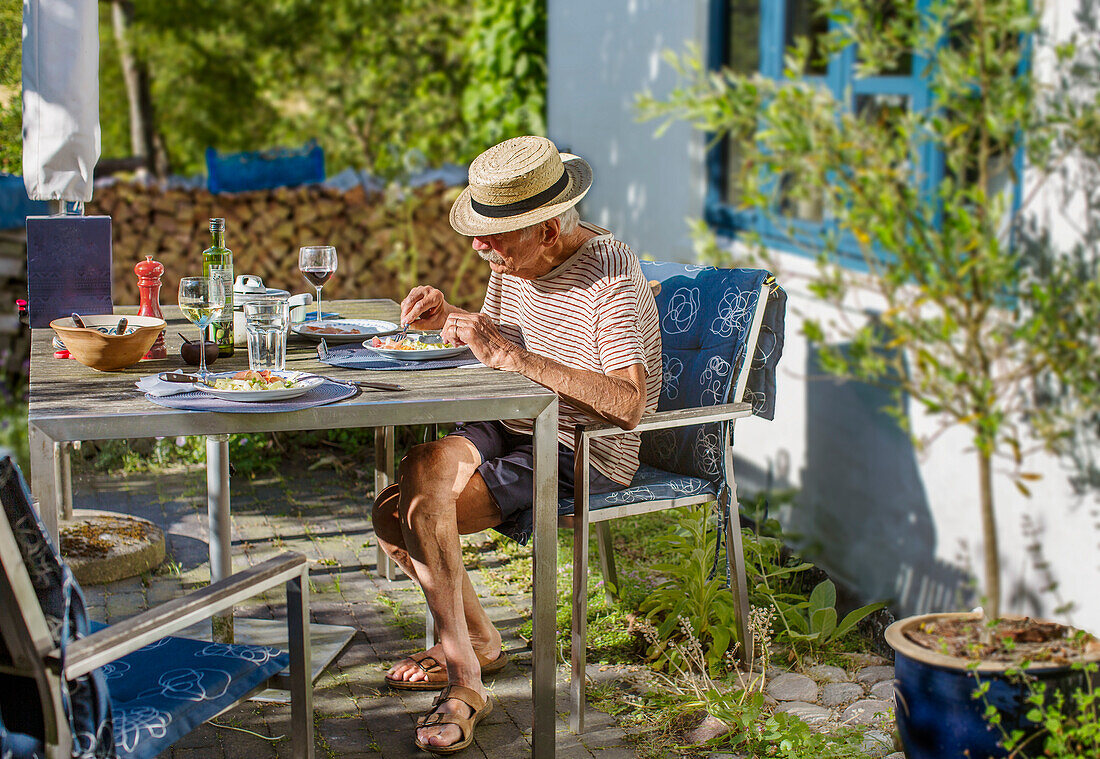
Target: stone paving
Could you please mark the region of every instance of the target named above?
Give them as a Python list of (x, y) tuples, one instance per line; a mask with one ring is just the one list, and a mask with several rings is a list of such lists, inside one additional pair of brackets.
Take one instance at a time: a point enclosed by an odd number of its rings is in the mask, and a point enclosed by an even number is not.
[(890, 734), (893, 724), (894, 697), (893, 688), (894, 669), (887, 661), (872, 655), (852, 655), (848, 657), (848, 666), (819, 665), (808, 667), (803, 673), (785, 672), (781, 670), (769, 671), (765, 692), (775, 705), (775, 711), (796, 715), (812, 727), (822, 730), (841, 725), (869, 728), (865, 735), (864, 747), (872, 758), (889, 756), (893, 759), (905, 759), (901, 753), (893, 753), (893, 741)]
[[(384, 686), (383, 675), (392, 662), (423, 647), (423, 597), (407, 578), (389, 582), (375, 573), (375, 538), (363, 509), (371, 494), (360, 484), (349, 490), (350, 474), (289, 470), (275, 475), (232, 479), (234, 563), (237, 570), (287, 550), (300, 551), (311, 559), (311, 610), (314, 623), (352, 625), (360, 631), (340, 658), (315, 684), (317, 757), (373, 759), (429, 756), (412, 745), (415, 718), (429, 707), (435, 693), (396, 692)], [(155, 521), (166, 533), (168, 560), (156, 573), (85, 589), (92, 618), (110, 624), (185, 593), (209, 578), (204, 470), (200, 468), (180, 468), (154, 474), (78, 476), (74, 484), (74, 507), (131, 513)], [(494, 713), (478, 727), (476, 743), (461, 756), (501, 759), (530, 756), (530, 648), (518, 632), (530, 615), (530, 574), (506, 573), (502, 555), (493, 540), (483, 535), (464, 538), (464, 553), (474, 585), (503, 636), (512, 663), (487, 684), (496, 699)], [(851, 654), (846, 667), (817, 665), (800, 673), (769, 669), (764, 697), (776, 710), (795, 714), (820, 731), (843, 725), (867, 727), (865, 747), (869, 756), (905, 759), (900, 752), (892, 753), (893, 667), (874, 655)], [(176, 759), (289, 757), (289, 705), (248, 702), (195, 731), (165, 754)], [(586, 734), (577, 737), (567, 728), (567, 662), (559, 662), (557, 756), (566, 759), (623, 759), (636, 756), (630, 741), (612, 718), (588, 706)], [(237, 617), (276, 618), (284, 611), (279, 591), (236, 609)], [(620, 680), (630, 675), (589, 667), (597, 681)], [(740, 755), (717, 753), (711, 759), (741, 759)], [(720, 722), (712, 735), (726, 732)]]
[[(429, 707), (435, 693), (395, 692), (384, 686), (383, 675), (392, 662), (423, 646), (423, 598), (407, 579), (391, 582), (376, 576), (374, 537), (363, 508), (368, 492), (348, 493), (348, 477), (334, 472), (288, 472), (266, 477), (232, 479), (234, 560), (237, 570), (286, 550), (296, 550), (311, 558), (311, 611), (315, 623), (353, 625), (360, 630), (337, 662), (315, 684), (317, 757), (372, 759), (427, 756), (411, 743), (415, 718)], [(166, 534), (169, 561), (154, 574), (85, 589), (92, 618), (111, 624), (183, 593), (208, 579), (205, 470), (193, 468), (162, 473), (121, 476), (79, 476), (74, 483), (74, 507), (119, 511), (145, 517), (160, 525)], [(482, 536), (465, 542), (467, 563), (476, 565), (470, 576), (502, 634), (512, 662), (488, 684), (497, 708), (478, 728), (476, 744), (460, 755), (471, 759), (529, 757), (531, 651), (517, 631), (530, 614), (530, 591), (494, 571), (500, 562), (492, 541)], [(249, 702), (192, 732), (165, 754), (177, 759), (258, 759), (289, 756), (289, 705)], [(566, 759), (625, 759), (636, 754), (613, 719), (589, 707), (587, 733), (578, 737), (567, 729), (567, 688), (559, 686), (557, 756)], [(276, 592), (236, 611), (240, 617), (275, 618), (283, 612), (283, 599)], [(566, 665), (559, 666), (560, 685), (569, 677)]]

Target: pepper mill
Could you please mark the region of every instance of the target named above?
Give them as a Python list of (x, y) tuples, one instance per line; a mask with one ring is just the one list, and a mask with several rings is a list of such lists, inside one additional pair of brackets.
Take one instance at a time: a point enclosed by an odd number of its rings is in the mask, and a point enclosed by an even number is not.
[[(159, 297), (161, 286), (161, 276), (164, 271), (164, 266), (160, 263), (153, 260), (152, 256), (146, 256), (146, 260), (137, 264), (134, 269), (138, 277), (140, 300), (138, 315), (163, 319), (159, 301)], [(143, 358), (147, 359), (168, 358), (163, 331)]]

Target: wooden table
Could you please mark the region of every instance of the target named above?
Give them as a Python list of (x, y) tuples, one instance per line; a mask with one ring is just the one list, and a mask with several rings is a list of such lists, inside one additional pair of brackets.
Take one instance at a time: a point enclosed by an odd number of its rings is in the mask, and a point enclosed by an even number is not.
[[(29, 407), (32, 491), (48, 528), (56, 538), (58, 511), (64, 483), (56, 474), (56, 444), (65, 441), (199, 435), (207, 436), (207, 476), (212, 580), (231, 575), (228, 434), (242, 433), (368, 427), (377, 429), (379, 464), (385, 452), (391, 455), (393, 426), (526, 418), (534, 419), (535, 483), (533, 628), (533, 755), (540, 758), (554, 756), (555, 726), (554, 674), (556, 663), (555, 642), (558, 396), (521, 375), (481, 368), (376, 372), (342, 369), (319, 362), (315, 344), (292, 335), (288, 343), (287, 368), (313, 372), (339, 379), (378, 379), (403, 385), (405, 392), (367, 390), (345, 401), (297, 411), (266, 414), (240, 414), (173, 410), (151, 403), (133, 386), (140, 377), (171, 369), (186, 368), (179, 357), (180, 332), (190, 337), (198, 333), (174, 307), (166, 307), (168, 359), (146, 361), (121, 372), (99, 373), (71, 360), (53, 359), (52, 329), (32, 331)], [(343, 316), (398, 320), (398, 305), (388, 299), (326, 302)], [(219, 359), (211, 370), (247, 369), (247, 350), (238, 347), (233, 357)], [(381, 484), (393, 473), (382, 466), (376, 483)], [(117, 308), (116, 313), (136, 313), (136, 308)]]

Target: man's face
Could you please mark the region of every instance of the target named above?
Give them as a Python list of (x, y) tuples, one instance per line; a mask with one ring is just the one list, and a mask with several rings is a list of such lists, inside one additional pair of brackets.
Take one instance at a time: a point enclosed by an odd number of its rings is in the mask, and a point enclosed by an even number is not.
[(530, 228), (484, 236), (473, 237), (472, 246), (479, 256), (488, 262), (493, 271), (522, 277), (531, 264), (536, 262), (536, 254), (540, 247), (537, 229)]

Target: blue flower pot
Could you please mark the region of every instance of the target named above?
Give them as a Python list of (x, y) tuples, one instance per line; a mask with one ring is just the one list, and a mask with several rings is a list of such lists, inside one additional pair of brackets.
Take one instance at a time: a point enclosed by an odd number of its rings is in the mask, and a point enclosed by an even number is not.
[[(923, 615), (899, 620), (886, 630), (886, 639), (895, 652), (895, 675), (896, 721), (907, 759), (1001, 759), (1009, 755), (1000, 744), (1003, 739), (1001, 730), (988, 724), (984, 716), (987, 703), (996, 707), (1001, 716), (1003, 729), (1010, 733), (1017, 728), (1032, 734), (1040, 727), (1026, 719), (1028, 690), (1025, 684), (1008, 679), (1005, 673), (1006, 665), (989, 662), (980, 665), (976, 674), (969, 669), (970, 660), (928, 650), (913, 643), (903, 634), (908, 630), (915, 630), (925, 623), (951, 617), (979, 619), (981, 615), (948, 613)], [(1067, 694), (1084, 685), (1084, 675), (1068, 666), (1031, 665), (1027, 670), (1030, 677), (1047, 683), (1048, 695), (1056, 688)], [(980, 682), (990, 682), (990, 688), (984, 699), (973, 698)], [(1036, 755), (1042, 755), (1041, 747), (1037, 747)]]

